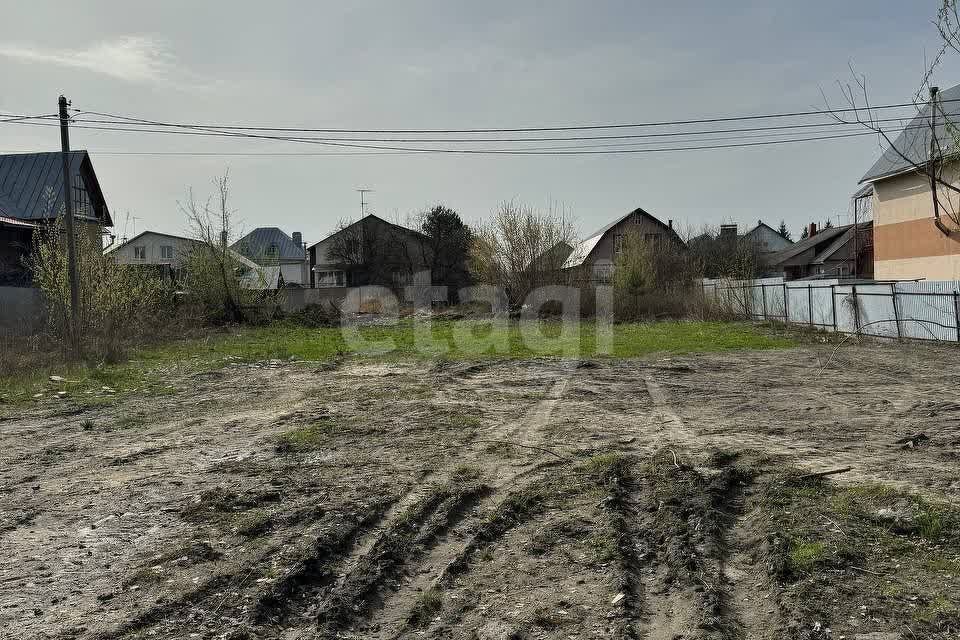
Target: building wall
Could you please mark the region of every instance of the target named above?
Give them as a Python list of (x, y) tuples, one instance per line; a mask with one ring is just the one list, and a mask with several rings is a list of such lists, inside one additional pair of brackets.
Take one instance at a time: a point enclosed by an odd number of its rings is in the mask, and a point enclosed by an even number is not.
[[(183, 266), (187, 258), (197, 243), (189, 239), (164, 236), (159, 234), (148, 233), (114, 250), (109, 254), (122, 264), (170, 264), (174, 267), (178, 268)], [(162, 246), (173, 246), (173, 259), (162, 258)], [(139, 259), (135, 257), (135, 247), (143, 247), (145, 251), (145, 259)]]
[(642, 214), (637, 214), (627, 218), (608, 230), (594, 248), (588, 261), (591, 265), (594, 279), (603, 279), (603, 274), (608, 271), (612, 272), (618, 242), (617, 237), (632, 233), (638, 233), (646, 239), (658, 238), (662, 242), (674, 241), (675, 237), (671, 232)]
[(874, 220), (874, 254), (875, 278), (880, 279), (899, 279), (960, 280), (960, 238), (946, 236), (934, 224), (932, 199), (928, 181), (923, 175), (907, 174), (876, 182), (874, 186), (875, 192), (873, 204)]

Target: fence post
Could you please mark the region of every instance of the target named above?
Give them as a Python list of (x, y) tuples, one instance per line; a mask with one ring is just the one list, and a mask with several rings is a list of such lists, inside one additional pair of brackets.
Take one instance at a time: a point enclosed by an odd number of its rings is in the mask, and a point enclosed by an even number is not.
[(953, 293), (954, 308), (955, 314), (955, 319), (956, 333), (957, 341), (960, 342), (960, 292), (955, 290)]
[(835, 300), (835, 285), (831, 283), (830, 287), (831, 291), (831, 307), (833, 327), (834, 333), (839, 332), (837, 324), (837, 318)]
[(812, 289), (810, 284), (808, 284), (808, 308), (809, 324), (812, 329), (813, 326), (813, 322), (812, 299)]
[(782, 282), (783, 289), (784, 309), (785, 319), (784, 317), (785, 324), (789, 324), (789, 316), (788, 293), (788, 288), (786, 282)]
[(762, 297), (763, 305), (763, 318), (766, 322), (767, 318), (767, 303), (765, 291), (765, 284), (761, 284)]
[(891, 283), (890, 285), (893, 304), (893, 308), (894, 316), (895, 321), (897, 330), (898, 340), (902, 339), (902, 334), (899, 316), (896, 287), (895, 283)]
[(852, 298), (852, 305), (854, 316), (854, 324), (855, 334), (860, 334), (860, 315), (858, 305), (856, 290), (856, 286), (855, 284), (851, 286)]

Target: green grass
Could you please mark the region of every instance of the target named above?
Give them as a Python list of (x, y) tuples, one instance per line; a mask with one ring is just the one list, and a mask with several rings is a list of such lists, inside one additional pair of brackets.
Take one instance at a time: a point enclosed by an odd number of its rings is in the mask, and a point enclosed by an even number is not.
[[(38, 369), (28, 375), (0, 376), (0, 406), (33, 401), (33, 394), (43, 393), (45, 399), (65, 390), (74, 401), (94, 406), (109, 402), (109, 395), (100, 388), (107, 387), (121, 393), (132, 390), (151, 395), (164, 395), (176, 392), (171, 386), (171, 377), (219, 368), (232, 362), (242, 363), (291, 358), (306, 361), (324, 361), (339, 356), (464, 360), (515, 359), (543, 356), (579, 358), (609, 356), (627, 358), (659, 353), (676, 354), (730, 350), (793, 347), (794, 341), (765, 333), (745, 323), (697, 322), (666, 322), (615, 325), (609, 343), (594, 322), (582, 322), (576, 330), (564, 332), (559, 322), (499, 325), (495, 326), (452, 321), (437, 321), (431, 327), (404, 320), (392, 326), (363, 327), (349, 332), (336, 328), (310, 328), (283, 322), (261, 327), (242, 327), (137, 350), (126, 363), (110, 365), (77, 365)], [(52, 373), (66, 378), (66, 382), (57, 383), (47, 380)]]
[(277, 445), (277, 450), (283, 452), (304, 452), (323, 448), (329, 441), (331, 433), (335, 430), (336, 425), (328, 420), (321, 420), (311, 424), (296, 428), (281, 435)]
[(794, 541), (791, 545), (788, 556), (791, 570), (795, 573), (807, 573), (813, 570), (816, 565), (827, 558), (826, 547), (823, 543), (819, 542)]

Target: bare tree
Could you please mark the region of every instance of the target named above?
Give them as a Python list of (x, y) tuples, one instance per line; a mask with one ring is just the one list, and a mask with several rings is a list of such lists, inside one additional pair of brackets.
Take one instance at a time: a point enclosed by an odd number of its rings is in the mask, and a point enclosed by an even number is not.
[(572, 220), (565, 210), (551, 208), (545, 211), (513, 202), (502, 202), (490, 220), (476, 229), (470, 251), (470, 265), (472, 274), (478, 282), (498, 286), (506, 290), (511, 305), (518, 306), (535, 289), (542, 286), (562, 283), (562, 264), (578, 244)]
[(188, 286), (194, 300), (204, 308), (211, 320), (223, 319), (239, 323), (243, 318), (244, 299), (253, 296), (241, 289), (239, 277), (241, 266), (235, 253), (230, 248), (233, 232), (233, 211), (229, 204), (229, 171), (213, 180), (217, 192), (202, 202), (197, 200), (192, 188), (188, 189), (187, 199), (177, 204), (186, 217), (197, 246), (191, 253), (187, 262)]
[[(870, 100), (866, 77), (850, 67), (852, 82), (838, 83), (845, 105), (845, 109), (833, 109), (824, 95), (829, 112), (836, 121), (845, 124), (857, 124), (876, 134), (884, 153), (898, 160), (916, 174), (924, 176), (928, 183), (932, 202), (934, 223), (941, 232), (948, 236), (960, 234), (960, 132), (955, 121), (957, 109), (945, 109), (937, 88), (932, 85), (933, 73), (950, 52), (960, 53), (960, 17), (957, 0), (943, 0), (935, 22), (941, 37), (941, 45), (934, 58), (927, 66), (913, 100), (916, 114), (904, 125), (905, 118), (888, 118), (874, 108)], [(899, 135), (900, 145), (896, 144)]]

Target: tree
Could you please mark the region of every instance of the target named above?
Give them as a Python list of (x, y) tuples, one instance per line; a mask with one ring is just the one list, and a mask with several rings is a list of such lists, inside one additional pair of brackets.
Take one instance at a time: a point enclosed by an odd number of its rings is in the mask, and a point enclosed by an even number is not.
[(431, 278), (434, 285), (446, 286), (455, 291), (469, 283), (470, 277), (467, 267), (467, 257), (473, 238), (473, 232), (461, 219), (457, 212), (439, 203), (421, 216), (420, 228), (424, 236), (424, 248), (423, 253), (426, 263), (430, 265)]
[(564, 280), (562, 266), (568, 255), (578, 244), (572, 220), (562, 208), (544, 211), (510, 201), (501, 203), (489, 221), (477, 227), (470, 247), (469, 260), (471, 274), (479, 282), (500, 287), (506, 292), (511, 306), (518, 307), (535, 288), (548, 285), (559, 284)]
[(792, 235), (785, 222), (785, 220), (781, 220), (778, 230), (778, 233), (784, 238), (789, 241), (792, 241)]
[(800, 240), (804, 240), (808, 238), (809, 236), (809, 230), (807, 226), (804, 226), (801, 232), (800, 239)]
[(243, 320), (243, 307), (257, 304), (264, 294), (255, 290), (241, 288), (239, 275), (245, 267), (240, 262), (237, 254), (229, 248), (233, 233), (233, 211), (229, 205), (229, 172), (213, 180), (216, 190), (216, 204), (211, 196), (201, 203), (197, 200), (192, 189), (188, 189), (186, 201), (178, 203), (188, 222), (197, 245), (187, 258), (186, 267), (186, 282), (191, 301), (197, 305), (198, 311), (207, 321), (216, 322), (222, 321), (239, 322)]
[[(924, 177), (929, 186), (935, 226), (946, 236), (960, 234), (960, 128), (954, 117), (956, 109), (945, 110), (937, 88), (931, 84), (936, 67), (943, 65), (949, 53), (960, 54), (960, 11), (957, 0), (943, 0), (935, 20), (941, 39), (940, 47), (925, 71), (913, 99), (916, 115), (906, 127), (902, 127), (903, 116), (894, 118), (879, 114), (870, 101), (866, 78), (850, 65), (850, 73), (854, 82), (838, 83), (847, 108), (834, 110), (824, 95), (827, 108), (836, 121), (845, 124), (857, 124), (876, 134), (887, 155), (896, 159), (915, 173)], [(899, 147), (893, 143), (897, 134), (903, 135), (905, 144)]]
[(832, 219), (828, 218), (824, 224), (823, 227), (825, 229), (830, 229), (834, 227), (834, 223), (833, 225)]

